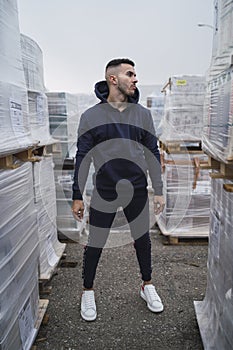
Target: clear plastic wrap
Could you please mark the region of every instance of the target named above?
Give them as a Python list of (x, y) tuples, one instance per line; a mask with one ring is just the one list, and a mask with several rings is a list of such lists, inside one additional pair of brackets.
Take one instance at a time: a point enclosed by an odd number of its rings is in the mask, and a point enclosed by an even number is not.
[[(96, 97), (92, 94), (71, 94), (64, 92), (47, 92), (49, 112), (50, 126), (50, 131), (53, 138), (59, 141), (61, 148), (57, 147), (57, 151), (54, 155), (55, 168), (55, 176), (57, 199), (57, 224), (59, 235), (59, 237), (64, 238), (66, 236), (74, 240), (78, 240), (86, 225), (88, 213), (88, 204), (85, 197), (86, 209), (84, 215), (84, 219), (81, 223), (75, 220), (71, 212), (72, 194), (72, 189), (74, 169), (70, 170), (63, 170), (63, 166), (66, 158), (75, 159), (77, 139), (77, 131), (80, 118), (82, 113), (88, 108), (96, 103)], [(92, 192), (92, 187), (91, 180), (92, 171), (91, 169), (86, 191)]]
[(211, 80), (209, 81), (205, 98), (204, 117), (203, 140), (202, 144), (204, 150), (214, 158), (226, 163), (233, 160), (233, 83), (233, 68), (229, 68)]
[(41, 49), (37, 43), (31, 38), (25, 35), (21, 34), (20, 38), (21, 40), (21, 47), (22, 59), (25, 77), (27, 89), (31, 91), (45, 92), (44, 80), (43, 65), (43, 54)]
[[(36, 331), (34, 327), (35, 322), (38, 317), (38, 304), (39, 300), (38, 279), (38, 246), (36, 246), (30, 254), (26, 253), (24, 265), (18, 270), (15, 273), (14, 279), (11, 279), (8, 284), (1, 288), (0, 296), (1, 300), (1, 312), (0, 333), (2, 337), (0, 340), (0, 349), (23, 349), (27, 342), (29, 345)], [(28, 298), (30, 303), (30, 317), (29, 319), (30, 323), (28, 326), (27, 331), (22, 332), (19, 326), (21, 322), (22, 312), (24, 305), (28, 302)], [(12, 338), (15, 338), (14, 342), (18, 344), (18, 347), (6, 347), (6, 344), (12, 343)]]
[(60, 171), (55, 169), (56, 194), (57, 208), (57, 224), (58, 228), (59, 236), (68, 237), (75, 241), (79, 240), (80, 236), (85, 229), (88, 217), (89, 204), (88, 203), (87, 196), (84, 195), (84, 201), (85, 205), (84, 216), (83, 220), (80, 222), (74, 219), (71, 209), (72, 201), (73, 170), (64, 170)]
[[(36, 212), (34, 202), (33, 186), (32, 167), (32, 163), (23, 163), (20, 167), (10, 170), (0, 170), (0, 201), (1, 205), (0, 236), (0, 279), (1, 283), (0, 288), (0, 349), (24, 349), (21, 338), (22, 335), (19, 330), (20, 314), (27, 300), (33, 296), (33, 302), (30, 308), (32, 322), (29, 326), (33, 329), (35, 320), (37, 317), (37, 310), (39, 297), (38, 286), (38, 260), (39, 256), (38, 243), (38, 230)], [(24, 333), (26, 343), (31, 336), (31, 334)], [(13, 338), (12, 328), (15, 333)], [(14, 344), (11, 348), (8, 344)]]
[(80, 118), (84, 110), (93, 105), (96, 100), (95, 95), (81, 94), (72, 94), (65, 92), (48, 92), (46, 94), (48, 98), (49, 121), (50, 123), (50, 132), (53, 138), (58, 140), (61, 144), (61, 155), (62, 159), (75, 156), (77, 139), (77, 130)]
[(80, 117), (80, 113), (78, 103), (78, 99), (77, 95), (64, 92), (47, 92), (48, 102), (49, 117), (50, 127), (50, 132), (53, 138), (58, 140), (61, 144), (62, 155), (63, 159), (69, 156), (69, 151), (77, 140), (77, 129)]
[(17, 3), (16, 0), (12, 0), (6, 1), (0, 0), (0, 44), (1, 48), (0, 55), (0, 131), (1, 135), (0, 142), (0, 155), (2, 155), (25, 148), (33, 145), (36, 141), (31, 139), (28, 111), (27, 93), (23, 69), (22, 63), (20, 43), (20, 35), (18, 19)]
[(56, 203), (56, 195), (52, 156), (46, 156), (41, 159), (41, 161), (33, 164), (34, 185), (35, 199), (35, 204), (37, 211), (39, 241), (40, 253), (40, 265), (39, 267), (41, 280), (50, 278), (55, 266), (56, 266), (60, 259), (66, 245), (59, 242), (58, 240), (56, 218), (57, 214)]
[(213, 35), (212, 56), (211, 63), (209, 71), (209, 75), (211, 79), (220, 73), (224, 70), (228, 68), (231, 63), (231, 56), (233, 53), (233, 0), (214, 0), (214, 30)]
[(160, 135), (160, 140), (165, 143), (168, 141), (188, 141), (201, 140), (203, 124), (203, 111), (205, 91), (206, 84), (204, 76), (190, 75), (183, 75), (179, 76), (173, 76), (169, 79), (169, 83), (165, 89), (165, 96), (164, 113), (162, 121), (161, 120), (162, 135)]
[(211, 204), (209, 248), (208, 255), (208, 269), (206, 294), (203, 301), (195, 302), (195, 306), (197, 318), (205, 350), (233, 349), (233, 321), (232, 317), (233, 311), (233, 267), (232, 263), (233, 249), (233, 230), (232, 232), (233, 222), (232, 216), (233, 208), (233, 192), (227, 192), (223, 187), (225, 183), (233, 185), (233, 181), (220, 179), (213, 179), (211, 186)]
[(39, 141), (39, 145), (44, 145), (54, 143), (55, 141), (50, 134), (49, 122), (48, 105), (47, 97), (45, 93), (39, 92), (28, 91), (28, 95), (29, 113), (30, 122), (31, 134), (33, 138)]
[(151, 112), (153, 120), (156, 133), (157, 137), (159, 137), (162, 133), (162, 129), (160, 126), (160, 124), (162, 120), (164, 112), (164, 95), (152, 95), (147, 97), (147, 107)]
[(185, 237), (200, 236), (204, 237), (208, 236), (209, 228), (210, 194), (210, 180), (208, 170), (202, 170), (198, 165), (201, 161), (205, 161), (207, 157), (202, 154), (191, 154), (187, 153), (183, 154), (168, 154), (164, 152), (163, 157), (163, 164), (164, 170), (163, 177), (165, 204), (165, 209), (158, 219), (158, 224), (163, 234), (171, 236)]
[(31, 134), (34, 139), (39, 141), (39, 145), (43, 145), (50, 144), (55, 142), (50, 135), (49, 124), (48, 104), (47, 97), (45, 93), (44, 79), (43, 70), (43, 56), (42, 51), (38, 45), (34, 40), (27, 36), (21, 34), (21, 43), (22, 59), (24, 72), (28, 93), (29, 114)]
[(215, 9), (216, 13), (215, 15), (217, 23), (217, 34), (218, 38), (215, 53), (215, 55), (220, 55), (223, 53), (233, 49), (233, 1), (231, 0), (218, 0), (215, 4)]

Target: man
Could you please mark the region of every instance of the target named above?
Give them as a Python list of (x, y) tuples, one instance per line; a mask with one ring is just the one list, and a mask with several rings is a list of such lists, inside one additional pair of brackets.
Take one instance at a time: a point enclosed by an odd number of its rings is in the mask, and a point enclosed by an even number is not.
[(83, 290), (81, 304), (81, 315), (84, 320), (89, 321), (95, 320), (97, 316), (93, 285), (99, 259), (109, 233), (117, 208), (122, 207), (130, 227), (143, 282), (140, 289), (140, 295), (147, 303), (148, 308), (153, 312), (163, 312), (163, 305), (151, 281), (151, 243), (149, 233), (149, 210), (147, 186), (147, 171), (149, 173), (154, 191), (155, 214), (159, 214), (164, 209), (164, 200), (162, 194), (162, 188), (160, 158), (152, 118), (149, 110), (138, 104), (139, 92), (136, 86), (137, 81), (134, 62), (128, 59), (113, 59), (106, 65), (105, 80), (97, 83), (95, 87), (95, 94), (102, 102), (87, 110), (82, 116), (79, 124), (76, 162), (73, 189), (73, 202), (72, 209), (74, 216), (77, 220), (82, 220), (84, 208), (82, 197), (91, 161), (93, 161), (95, 170), (94, 179), (94, 188), (90, 206), (89, 229), (88, 245), (84, 248), (83, 271)]

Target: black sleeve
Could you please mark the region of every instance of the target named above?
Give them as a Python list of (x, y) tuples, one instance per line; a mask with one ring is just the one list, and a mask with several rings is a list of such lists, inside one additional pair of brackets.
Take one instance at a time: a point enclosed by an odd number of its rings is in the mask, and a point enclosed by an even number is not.
[(78, 132), (77, 150), (76, 154), (75, 169), (73, 183), (73, 194), (72, 199), (75, 200), (77, 199), (82, 200), (83, 198), (83, 194), (88, 175), (91, 162), (91, 151), (93, 147), (93, 139), (91, 131), (88, 125), (87, 119), (84, 113), (81, 117)]

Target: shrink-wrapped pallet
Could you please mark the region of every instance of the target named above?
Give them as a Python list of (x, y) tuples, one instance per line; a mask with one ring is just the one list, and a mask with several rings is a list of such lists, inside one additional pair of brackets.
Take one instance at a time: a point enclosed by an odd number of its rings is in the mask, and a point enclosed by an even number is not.
[(34, 325), (38, 315), (38, 303), (39, 299), (38, 284), (38, 261), (39, 257), (38, 242), (38, 230), (36, 212), (34, 203), (33, 186), (32, 167), (31, 163), (25, 163), (16, 169), (0, 171), (0, 202), (1, 206), (0, 235), (0, 311), (0, 350), (6, 349), (19, 350), (29, 349), (36, 332)]
[(203, 139), (202, 146), (205, 151), (214, 158), (226, 163), (233, 160), (233, 68), (231, 67), (209, 81), (206, 94), (204, 113), (204, 118)]
[(224, 70), (228, 68), (231, 62), (231, 57), (233, 53), (233, 0), (214, 0), (214, 17), (213, 34), (212, 57), (210, 66), (209, 71), (210, 78), (212, 78), (219, 74)]
[(37, 141), (31, 139), (30, 128), (28, 113), (27, 93), (23, 69), (22, 63), (20, 43), (20, 35), (18, 19), (17, 3), (16, 0), (10, 0), (8, 1), (0, 0), (0, 44), (1, 48), (0, 53), (0, 131), (1, 135), (0, 142), (0, 155), (8, 154), (31, 146)]
[(41, 279), (49, 279), (58, 263), (65, 249), (65, 245), (58, 241), (56, 218), (57, 216), (55, 182), (54, 177), (52, 156), (46, 156), (41, 158), (41, 161), (33, 164), (34, 187), (35, 193), (35, 204), (37, 211), (38, 230), (39, 238), (40, 261), (39, 270)]
[(32, 39), (25, 35), (21, 34), (21, 47), (23, 66), (28, 92), (29, 115), (31, 134), (34, 139), (38, 140), (39, 145), (44, 145), (55, 142), (51, 137), (49, 127), (49, 123), (48, 104), (47, 97), (45, 93), (44, 79), (43, 68), (43, 54), (41, 49), (37, 43)]
[(69, 157), (69, 153), (71, 148), (76, 144), (78, 122), (79, 124), (80, 113), (78, 103), (78, 99), (77, 95), (64, 92), (49, 92), (46, 93), (48, 100), (49, 119), (50, 127), (50, 132), (53, 138), (57, 140), (61, 145), (61, 155), (62, 159)]
[(43, 54), (41, 49), (37, 43), (31, 38), (23, 34), (22, 33), (20, 37), (21, 41), (21, 45), (22, 59), (27, 88), (29, 91), (45, 92), (44, 78), (43, 67)]
[(51, 136), (50, 133), (49, 123), (48, 104), (47, 97), (45, 93), (41, 92), (28, 91), (29, 116), (30, 120), (30, 124), (31, 134), (33, 138), (38, 140), (38, 146), (43, 145), (50, 144), (56, 142)]
[(84, 195), (84, 201), (85, 205), (84, 216), (83, 220), (80, 222), (74, 219), (71, 209), (72, 203), (72, 194), (73, 174), (73, 170), (61, 170), (63, 171), (56, 170), (55, 173), (56, 191), (57, 213), (57, 223), (59, 235), (61, 238), (67, 237), (75, 241), (79, 240), (80, 236), (84, 231), (86, 227), (87, 220), (88, 214), (88, 204), (87, 197), (88, 196)]
[(233, 182), (229, 180), (217, 179), (213, 179), (211, 186), (211, 200), (210, 223), (209, 248), (208, 253), (208, 263), (207, 286), (205, 297), (203, 301), (195, 301), (195, 306), (197, 318), (205, 350), (215, 350), (224, 349), (229, 350), (233, 348), (233, 321), (232, 317), (233, 311), (233, 295), (232, 291), (233, 285), (233, 267), (232, 263), (233, 249), (233, 230), (232, 232), (233, 222), (232, 216), (233, 208), (233, 192), (227, 192), (222, 185), (227, 184), (233, 186)]
[(152, 95), (147, 97), (147, 107), (150, 111), (152, 115), (153, 120), (156, 133), (157, 137), (161, 136), (162, 130), (160, 126), (163, 117), (164, 111), (164, 96), (158, 95)]
[(164, 113), (161, 124), (162, 130), (162, 135), (160, 135), (160, 140), (165, 143), (168, 141), (197, 141), (201, 140), (203, 124), (203, 111), (205, 87), (205, 79), (203, 76), (193, 75), (182, 75), (178, 76), (173, 76), (169, 79), (169, 83), (164, 90), (165, 94)]
[(61, 146), (60, 150), (62, 159), (69, 157), (75, 157), (77, 138), (77, 130), (80, 118), (82, 113), (96, 102), (96, 99), (93, 94), (72, 94), (65, 92), (48, 92), (46, 94), (48, 98), (49, 121), (50, 125), (50, 132), (53, 138), (60, 142)]
[(158, 224), (163, 234), (171, 236), (184, 237), (207, 237), (209, 230), (210, 191), (210, 182), (208, 170), (204, 170), (199, 167), (200, 162), (206, 160), (206, 155), (192, 154), (187, 153), (183, 154), (170, 154), (164, 153), (163, 158), (164, 171), (163, 175), (165, 206), (164, 210), (158, 219)]

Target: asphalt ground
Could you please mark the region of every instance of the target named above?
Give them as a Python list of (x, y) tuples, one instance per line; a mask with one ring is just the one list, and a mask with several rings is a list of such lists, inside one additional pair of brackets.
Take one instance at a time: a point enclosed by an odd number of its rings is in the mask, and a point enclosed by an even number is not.
[[(88, 349), (105, 350), (117, 349), (137, 350), (142, 349), (165, 350), (202, 350), (203, 348), (195, 313), (193, 301), (204, 299), (206, 286), (208, 245), (198, 245), (190, 239), (189, 245), (170, 245), (164, 244), (164, 237), (157, 228), (151, 231), (153, 272), (153, 281), (164, 304), (164, 312), (156, 314), (149, 311), (144, 300), (140, 298), (139, 293), (141, 280), (135, 252), (132, 242), (125, 240), (122, 245), (104, 249), (98, 266), (95, 284), (95, 291), (98, 315), (97, 320), (93, 322), (85, 322), (80, 315), (80, 299), (82, 288), (82, 281), (81, 277), (83, 248), (83, 243), (67, 243), (65, 262), (72, 262), (74, 266), (58, 267), (56, 273), (48, 284), (52, 287), (51, 293), (42, 297), (49, 299), (49, 303), (46, 313), (49, 317), (47, 324), (41, 326), (34, 344), (37, 350), (71, 350)], [(112, 233), (110, 239), (116, 239), (116, 233)]]

